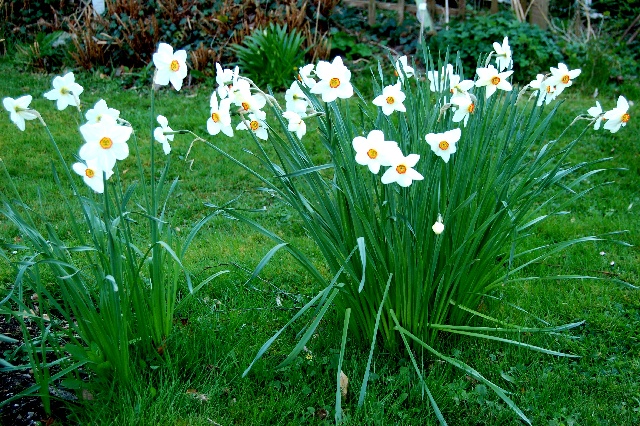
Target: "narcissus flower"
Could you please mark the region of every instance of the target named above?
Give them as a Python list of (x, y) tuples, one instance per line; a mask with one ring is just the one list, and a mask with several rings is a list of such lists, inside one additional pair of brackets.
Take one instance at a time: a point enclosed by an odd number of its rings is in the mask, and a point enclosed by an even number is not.
[(596, 101), (596, 106), (589, 108), (587, 112), (590, 116), (595, 118), (596, 119), (594, 125), (594, 130), (599, 130), (604, 119), (602, 107), (598, 101)]
[(173, 132), (173, 129), (168, 125), (168, 121), (166, 117), (162, 115), (158, 115), (157, 120), (161, 127), (156, 127), (154, 131), (154, 139), (158, 142), (162, 144), (164, 153), (167, 155), (170, 153), (171, 149), (170, 143), (174, 140), (175, 134), (170, 134), (168, 135), (163, 132)]
[(267, 140), (268, 138), (267, 126), (264, 120), (266, 116), (265, 112), (260, 111), (257, 113), (251, 113), (245, 121), (240, 122), (236, 128), (236, 130), (245, 130), (249, 129), (255, 134), (258, 139)]
[(441, 92), (445, 90), (447, 86), (446, 82), (450, 80), (453, 74), (453, 65), (449, 64), (443, 66), (440, 72), (436, 71), (427, 71), (427, 77), (430, 83), (429, 89), (433, 92)]
[(315, 73), (321, 80), (314, 85), (311, 89), (311, 93), (320, 94), (324, 102), (331, 102), (338, 98), (347, 99), (353, 96), (354, 91), (350, 82), (351, 72), (343, 64), (342, 57), (338, 56), (331, 63), (324, 61), (320, 61), (316, 67)]
[(443, 133), (430, 133), (425, 136), (426, 141), (431, 147), (434, 153), (442, 158), (447, 164), (451, 155), (456, 152), (456, 144), (459, 140), (461, 136), (461, 130), (457, 127), (456, 129), (450, 130)]
[(414, 69), (408, 65), (407, 60), (407, 56), (400, 56), (394, 65), (395, 74), (399, 79), (400, 82), (404, 82), (404, 77), (411, 78), (415, 73)]
[(499, 72), (492, 64), (485, 68), (477, 68), (478, 79), (475, 83), (476, 87), (482, 87), (486, 86), (486, 96), (487, 100), (497, 89), (508, 91), (512, 91), (512, 86), (507, 80), (508, 77), (512, 75), (513, 71)]
[(223, 69), (219, 63), (216, 63), (216, 81), (218, 85), (217, 91), (221, 99), (226, 98), (228, 95), (229, 91), (237, 81), (239, 73), (239, 68), (236, 66), (234, 70), (228, 69)]
[(70, 72), (62, 76), (56, 76), (53, 81), (53, 89), (50, 91), (44, 94), (44, 97), (52, 101), (56, 101), (58, 110), (64, 110), (67, 106), (71, 105), (79, 107), (80, 103), (79, 96), (84, 90), (82, 86), (75, 82), (74, 73)]
[(565, 64), (559, 63), (557, 68), (552, 67), (550, 68), (552, 76), (549, 79), (553, 82), (556, 90), (556, 96), (560, 94), (567, 87), (572, 86), (573, 80), (581, 74), (581, 69), (569, 70)]
[(157, 52), (153, 54), (153, 62), (157, 69), (154, 80), (154, 83), (158, 85), (167, 85), (171, 83), (175, 89), (179, 91), (188, 72), (186, 62), (187, 54), (185, 50), (178, 50), (174, 54), (173, 47), (165, 43), (160, 43)]
[(218, 105), (218, 101), (216, 92), (213, 92), (210, 101), (210, 107), (211, 107), (209, 119), (207, 121), (207, 129), (210, 135), (216, 135), (222, 131), (226, 136), (233, 137), (233, 129), (231, 125), (230, 107), (231, 103), (231, 99), (229, 98), (222, 99)]
[(316, 80), (310, 76), (315, 73), (315, 64), (308, 64), (300, 69), (297, 77), (298, 81), (304, 83), (307, 87), (311, 88), (316, 85)]
[(301, 89), (299, 85), (298, 81), (293, 81), (289, 89), (285, 92), (286, 110), (291, 111), (298, 113), (305, 113), (308, 105), (308, 101), (304, 93)]
[(420, 155), (416, 154), (410, 154), (406, 157), (398, 150), (395, 155), (390, 156), (389, 161), (391, 167), (385, 172), (381, 178), (382, 184), (387, 184), (395, 182), (404, 187), (409, 187), (414, 180), (424, 180), (423, 176), (413, 168), (420, 159)]
[(88, 110), (85, 115), (86, 118), (89, 123), (96, 123), (100, 122), (105, 115), (109, 115), (116, 121), (119, 117), (120, 111), (116, 109), (108, 107), (106, 101), (100, 99), (93, 108)]
[(384, 114), (388, 116), (395, 111), (406, 112), (406, 107), (402, 104), (407, 96), (401, 91), (400, 81), (397, 84), (384, 87), (382, 94), (378, 96), (373, 100), (373, 104), (381, 107)]
[(266, 105), (266, 100), (264, 96), (260, 94), (251, 94), (250, 91), (244, 91), (244, 90), (235, 94), (234, 99), (235, 97), (234, 103), (240, 108), (242, 113), (254, 113), (261, 112), (262, 108)]
[(541, 106), (545, 99), (547, 104), (553, 100), (557, 95), (555, 92), (555, 87), (553, 83), (549, 79), (545, 79), (544, 74), (537, 74), (536, 79), (532, 81), (527, 85), (535, 90), (532, 95), (537, 96), (537, 105)]
[(508, 37), (504, 37), (502, 45), (501, 45), (496, 42), (493, 43), (494, 50), (496, 54), (496, 64), (499, 70), (503, 71), (506, 69), (511, 69), (513, 65), (513, 62), (511, 49), (508, 43)]
[(616, 133), (621, 127), (625, 126), (630, 119), (630, 114), (628, 113), (629, 105), (627, 101), (623, 96), (619, 96), (616, 108), (606, 112), (603, 117), (606, 121), (603, 128), (611, 131), (611, 133)]
[(465, 94), (452, 97), (451, 101), (457, 108), (452, 119), (453, 122), (458, 122), (463, 121), (464, 126), (466, 127), (469, 119), (470, 114), (473, 114), (475, 110), (475, 105), (469, 95)]
[(454, 75), (453, 65), (447, 63), (441, 70), (440, 72), (434, 71), (427, 71), (427, 77), (430, 82), (430, 90), (433, 92), (440, 92), (446, 90), (446, 82), (450, 80), (452, 75)]
[(461, 78), (458, 74), (454, 74), (450, 76), (449, 85), (450, 83), (450, 93), (455, 96), (455, 95), (462, 94), (466, 93), (474, 87), (474, 82), (471, 80), (462, 80), (461, 82)]
[(32, 97), (31, 95), (26, 95), (16, 99), (8, 97), (3, 99), (3, 104), (5, 108), (10, 114), (10, 119), (21, 131), (25, 131), (25, 120), (32, 120), (37, 118), (37, 116), (29, 107)]
[(239, 78), (234, 81), (233, 85), (229, 86), (227, 92), (227, 97), (234, 103), (239, 106), (241, 106), (239, 102), (240, 98), (246, 98), (251, 96), (251, 88), (250, 83), (246, 80)]
[(79, 175), (83, 177), (84, 182), (97, 193), (104, 193), (104, 187), (103, 172), (106, 173), (106, 181), (113, 175), (113, 169), (103, 170), (98, 164), (97, 160), (93, 160), (87, 160), (85, 164), (79, 162), (72, 165), (72, 169)]
[(132, 131), (131, 127), (119, 125), (109, 116), (104, 116), (100, 123), (86, 124), (80, 127), (80, 131), (86, 142), (80, 149), (79, 154), (84, 161), (96, 160), (96, 165), (103, 170), (110, 170), (115, 166), (116, 160), (123, 160), (129, 155), (129, 149), (127, 142), (131, 135)]
[(298, 113), (291, 111), (286, 111), (281, 115), (289, 121), (288, 126), (288, 131), (295, 133), (300, 140), (306, 133), (306, 124), (302, 118)]
[(391, 166), (390, 157), (403, 156), (396, 142), (392, 141), (385, 141), (383, 132), (379, 130), (373, 130), (365, 137), (359, 136), (355, 138), (352, 143), (353, 147), (356, 151), (355, 161), (361, 165), (366, 165), (372, 173), (377, 174), (382, 166)]

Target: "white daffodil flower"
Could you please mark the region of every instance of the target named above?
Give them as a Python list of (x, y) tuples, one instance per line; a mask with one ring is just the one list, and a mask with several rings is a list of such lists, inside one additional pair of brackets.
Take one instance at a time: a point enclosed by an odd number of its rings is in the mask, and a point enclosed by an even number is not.
[(443, 159), (445, 163), (448, 163), (452, 154), (456, 152), (456, 144), (459, 140), (461, 136), (461, 130), (457, 128), (441, 133), (430, 133), (425, 136), (426, 141), (431, 147), (434, 153)]
[(306, 113), (308, 105), (308, 101), (304, 93), (301, 89), (297, 81), (293, 81), (290, 87), (285, 94), (286, 107), (286, 111), (290, 111), (298, 113)]
[(262, 112), (262, 108), (266, 105), (266, 98), (261, 94), (251, 94), (250, 92), (242, 91), (235, 94), (235, 99), (234, 103), (241, 108), (241, 112), (246, 113), (255, 113)]
[(209, 118), (207, 121), (207, 129), (210, 135), (216, 135), (222, 131), (226, 136), (233, 137), (233, 129), (231, 125), (231, 117), (230, 113), (231, 99), (229, 98), (222, 99), (218, 105), (217, 93), (213, 91), (210, 101), (210, 107), (211, 109)]
[(32, 120), (37, 118), (37, 115), (29, 107), (32, 97), (31, 95), (26, 95), (16, 99), (8, 97), (3, 99), (3, 104), (5, 108), (10, 114), (10, 119), (21, 131), (25, 131), (25, 120)]
[(471, 90), (474, 86), (474, 82), (471, 80), (462, 80), (461, 82), (461, 78), (458, 74), (454, 74), (450, 76), (449, 85), (450, 83), (450, 93), (453, 95), (462, 94), (466, 93)]
[(173, 47), (165, 43), (160, 43), (157, 52), (153, 54), (153, 62), (157, 69), (154, 80), (154, 83), (158, 85), (168, 85), (170, 82), (177, 91), (181, 89), (184, 79), (187, 75), (188, 71), (186, 63), (187, 55), (186, 50), (178, 50), (174, 54)]
[(320, 94), (324, 102), (330, 102), (334, 101), (338, 98), (347, 99), (353, 96), (354, 91), (350, 82), (351, 74), (347, 67), (343, 65), (342, 57), (338, 56), (331, 63), (324, 61), (320, 61), (316, 67), (315, 73), (320, 80), (311, 89), (311, 93)]
[(442, 217), (439, 213), (438, 216), (437, 221), (433, 224), (432, 228), (433, 232), (437, 235), (439, 235), (444, 231), (445, 227), (442, 221), (443, 221)]
[[(533, 96), (537, 96), (537, 105), (540, 107), (545, 100), (547, 93), (547, 89), (552, 91), (549, 93), (553, 93), (555, 91), (552, 85), (546, 84), (544, 83), (546, 82), (544, 74), (537, 74), (536, 79), (530, 82), (528, 85), (530, 88), (534, 89)], [(552, 100), (553, 99), (548, 99), (547, 104)], [(556, 98), (552, 95), (551, 97)]]
[(501, 45), (496, 42), (493, 43), (494, 50), (496, 54), (496, 64), (498, 68), (501, 72), (507, 69), (511, 69), (513, 66), (513, 62), (511, 49), (508, 43), (508, 37), (504, 37), (502, 45)]
[(157, 121), (161, 126), (154, 129), (154, 139), (158, 142), (162, 144), (165, 155), (169, 154), (171, 150), (170, 142), (174, 140), (175, 135), (173, 134), (166, 135), (165, 132), (173, 132), (173, 129), (168, 125), (168, 121), (166, 117), (162, 115), (158, 115)]
[(599, 130), (604, 119), (603, 110), (599, 102), (597, 100), (596, 102), (596, 106), (589, 108), (587, 112), (592, 117), (596, 119), (594, 125), (594, 130)]
[(420, 155), (416, 154), (410, 154), (405, 157), (399, 149), (395, 155), (391, 155), (389, 158), (390, 168), (386, 170), (381, 179), (382, 184), (387, 184), (395, 182), (404, 187), (409, 187), (414, 180), (424, 180), (423, 176), (413, 168), (420, 159)]
[(556, 96), (560, 94), (565, 88), (570, 86), (573, 84), (573, 80), (581, 74), (581, 69), (569, 70), (565, 64), (559, 63), (557, 68), (552, 67), (550, 68), (552, 76), (548, 78), (554, 83), (555, 88)]
[(254, 132), (254, 133), (258, 139), (267, 140), (268, 138), (267, 126), (264, 120), (266, 115), (263, 111), (259, 111), (259, 113), (250, 113), (247, 120), (245, 120), (249, 123), (245, 123), (245, 121), (240, 122), (236, 128), (236, 130), (245, 130), (249, 129)]
[(630, 119), (630, 114), (627, 112), (629, 108), (629, 104), (623, 96), (619, 96), (616, 108), (606, 112), (603, 117), (605, 121), (603, 128), (611, 131), (611, 133), (616, 133), (621, 127), (625, 126)]
[(87, 160), (85, 164), (79, 162), (72, 165), (72, 169), (79, 175), (83, 177), (84, 182), (93, 190), (98, 193), (104, 193), (104, 187), (103, 172), (106, 173), (106, 181), (114, 174), (112, 169), (105, 170), (100, 167), (96, 159), (93, 160)]
[(298, 81), (303, 83), (309, 88), (313, 88), (316, 84), (316, 80), (310, 76), (315, 73), (315, 64), (308, 64), (300, 69), (297, 77)]
[(216, 81), (218, 85), (217, 92), (221, 99), (225, 98), (229, 95), (229, 91), (237, 81), (239, 73), (239, 68), (236, 66), (234, 70), (228, 69), (223, 69), (219, 63), (216, 63)]
[(394, 65), (395, 74), (398, 78), (400, 82), (404, 82), (404, 77), (410, 78), (414, 76), (415, 72), (413, 68), (408, 65), (407, 60), (407, 56), (400, 56)]
[(119, 125), (109, 116), (103, 116), (102, 120), (98, 123), (91, 123), (85, 124), (80, 127), (80, 131), (86, 142), (80, 149), (79, 155), (84, 161), (97, 160), (97, 166), (103, 170), (110, 170), (115, 166), (116, 160), (123, 160), (129, 155), (129, 148), (127, 142), (131, 135), (132, 131), (131, 127)]
[(295, 133), (300, 140), (306, 133), (306, 124), (302, 118), (299, 114), (293, 111), (286, 111), (281, 115), (289, 121), (288, 126), (288, 130), (293, 133)]
[(440, 72), (435, 71), (431, 71), (427, 72), (427, 77), (430, 82), (430, 90), (433, 92), (441, 92), (445, 90), (447, 86), (446, 83), (450, 80), (452, 75), (454, 75), (454, 70), (452, 64), (446, 64), (441, 70)]
[(453, 122), (458, 122), (463, 121), (464, 126), (466, 127), (469, 119), (470, 114), (473, 114), (475, 109), (475, 105), (469, 95), (466, 94), (462, 95), (452, 96), (451, 103), (455, 105), (457, 108), (452, 119)]
[(507, 80), (508, 77), (512, 75), (513, 71), (499, 72), (492, 64), (485, 68), (477, 68), (478, 79), (475, 83), (476, 87), (486, 87), (486, 96), (487, 100), (497, 89), (508, 91), (512, 91), (512, 86)]
[(96, 123), (100, 122), (105, 115), (109, 115), (115, 120), (119, 119), (120, 111), (116, 109), (108, 107), (106, 101), (100, 99), (93, 108), (88, 110), (85, 115), (86, 118), (89, 123)]
[(555, 82), (548, 78), (542, 83), (542, 89), (537, 102), (537, 106), (541, 106), (543, 102), (547, 104), (556, 99), (560, 92), (556, 88)]
[(247, 98), (251, 96), (251, 87), (250, 83), (246, 80), (238, 78), (232, 85), (228, 87), (227, 92), (227, 96), (231, 102), (236, 104), (237, 106), (241, 106), (239, 102), (239, 98)]
[(80, 103), (79, 96), (84, 90), (82, 86), (75, 82), (75, 78), (73, 72), (69, 72), (63, 76), (56, 76), (53, 81), (53, 89), (43, 95), (49, 100), (56, 101), (58, 110), (64, 110), (67, 106), (71, 105), (79, 107)]
[(374, 105), (381, 107), (383, 113), (388, 116), (395, 111), (406, 112), (406, 108), (403, 104), (406, 96), (401, 89), (401, 84), (399, 81), (397, 84), (384, 87), (382, 94), (376, 97), (373, 101)]
[(377, 174), (382, 166), (391, 166), (390, 157), (394, 157), (403, 156), (396, 142), (392, 141), (385, 141), (383, 132), (379, 130), (372, 130), (366, 137), (358, 136), (353, 140), (352, 145), (356, 152), (355, 160), (358, 164), (367, 166), (372, 173)]

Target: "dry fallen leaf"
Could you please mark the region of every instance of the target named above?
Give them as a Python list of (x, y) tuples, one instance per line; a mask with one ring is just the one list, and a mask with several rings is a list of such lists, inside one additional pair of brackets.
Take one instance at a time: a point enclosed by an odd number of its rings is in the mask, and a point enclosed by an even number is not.
[(209, 400), (209, 399), (208, 395), (200, 393), (195, 389), (189, 388), (191, 389), (187, 389), (186, 394), (190, 395), (194, 398), (202, 402), (205, 402)]
[(348, 388), (348, 384), (349, 380), (347, 376), (341, 370), (340, 375), (340, 387), (343, 400), (345, 397), (346, 399)]

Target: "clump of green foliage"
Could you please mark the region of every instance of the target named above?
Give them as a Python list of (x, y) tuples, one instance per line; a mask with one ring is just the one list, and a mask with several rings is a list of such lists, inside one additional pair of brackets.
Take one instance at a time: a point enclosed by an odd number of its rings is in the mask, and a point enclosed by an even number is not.
[(441, 31), (429, 39), (429, 47), (435, 51), (458, 51), (464, 66), (468, 68), (474, 68), (477, 64), (477, 51), (491, 51), (493, 42), (507, 36), (514, 55), (514, 70), (523, 80), (530, 79), (535, 79), (536, 74), (546, 72), (550, 66), (555, 66), (564, 59), (560, 49), (549, 33), (529, 23), (521, 23), (508, 11), (495, 14), (470, 16), (467, 20), (450, 23), (448, 29)]
[(282, 26), (271, 23), (268, 28), (255, 30), (252, 35), (245, 37), (242, 45), (234, 45), (233, 48), (238, 59), (238, 64), (241, 70), (260, 86), (265, 87), (269, 85), (275, 88), (283, 88), (288, 87), (296, 69), (303, 64), (306, 50), (302, 48), (305, 38), (297, 30), (288, 31), (287, 25)]

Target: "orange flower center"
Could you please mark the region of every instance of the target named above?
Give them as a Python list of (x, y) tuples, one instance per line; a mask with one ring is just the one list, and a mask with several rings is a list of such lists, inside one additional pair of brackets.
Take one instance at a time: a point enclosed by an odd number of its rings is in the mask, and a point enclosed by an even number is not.
[(548, 93), (552, 93), (553, 90), (553, 86), (550, 86), (550, 85), (546, 87), (546, 92)]
[(367, 152), (368, 157), (372, 159), (373, 159), (377, 158), (378, 154), (378, 152), (374, 149), (369, 149)]
[(89, 168), (88, 167), (85, 171), (85, 175), (89, 178), (93, 178), (95, 175), (95, 171)]
[(250, 122), (250, 128), (254, 131), (258, 130), (258, 129), (260, 126), (258, 122), (259, 121), (254, 120)]
[(570, 76), (568, 75), (564, 75), (561, 80), (563, 84), (567, 84), (570, 80)]
[(387, 104), (391, 105), (392, 104), (395, 102), (395, 99), (391, 96), (387, 97), (386, 100)]
[(242, 108), (246, 111), (248, 111), (250, 107), (249, 103), (245, 102), (242, 102), (241, 104)]
[(470, 114), (474, 113), (475, 109), (475, 104), (471, 103), (468, 107), (468, 111)]
[(218, 123), (220, 121), (220, 117), (218, 113), (216, 112), (215, 112), (211, 114), (211, 119), (212, 117), (213, 122)]
[(108, 149), (112, 147), (113, 143), (113, 142), (110, 138), (106, 137), (102, 137), (104, 138), (100, 139), (99, 144), (103, 149)]
[(335, 88), (339, 87), (341, 83), (339, 79), (334, 77), (330, 79), (329, 84), (330, 87), (335, 89)]
[(496, 85), (498, 85), (499, 84), (501, 80), (500, 77), (496, 76), (494, 76), (491, 80), (491, 84)]
[(442, 140), (438, 145), (438, 146), (441, 150), (445, 151), (449, 148), (450, 144), (446, 141)]
[(401, 164), (396, 167), (396, 170), (398, 174), (402, 174), (406, 173), (407, 169), (407, 167), (405, 165)]
[(180, 66), (178, 61), (174, 59), (170, 64), (170, 67), (171, 71), (175, 72), (179, 70)]
[(621, 122), (622, 121), (623, 123), (627, 123), (630, 119), (630, 114), (626, 113), (622, 116)]

